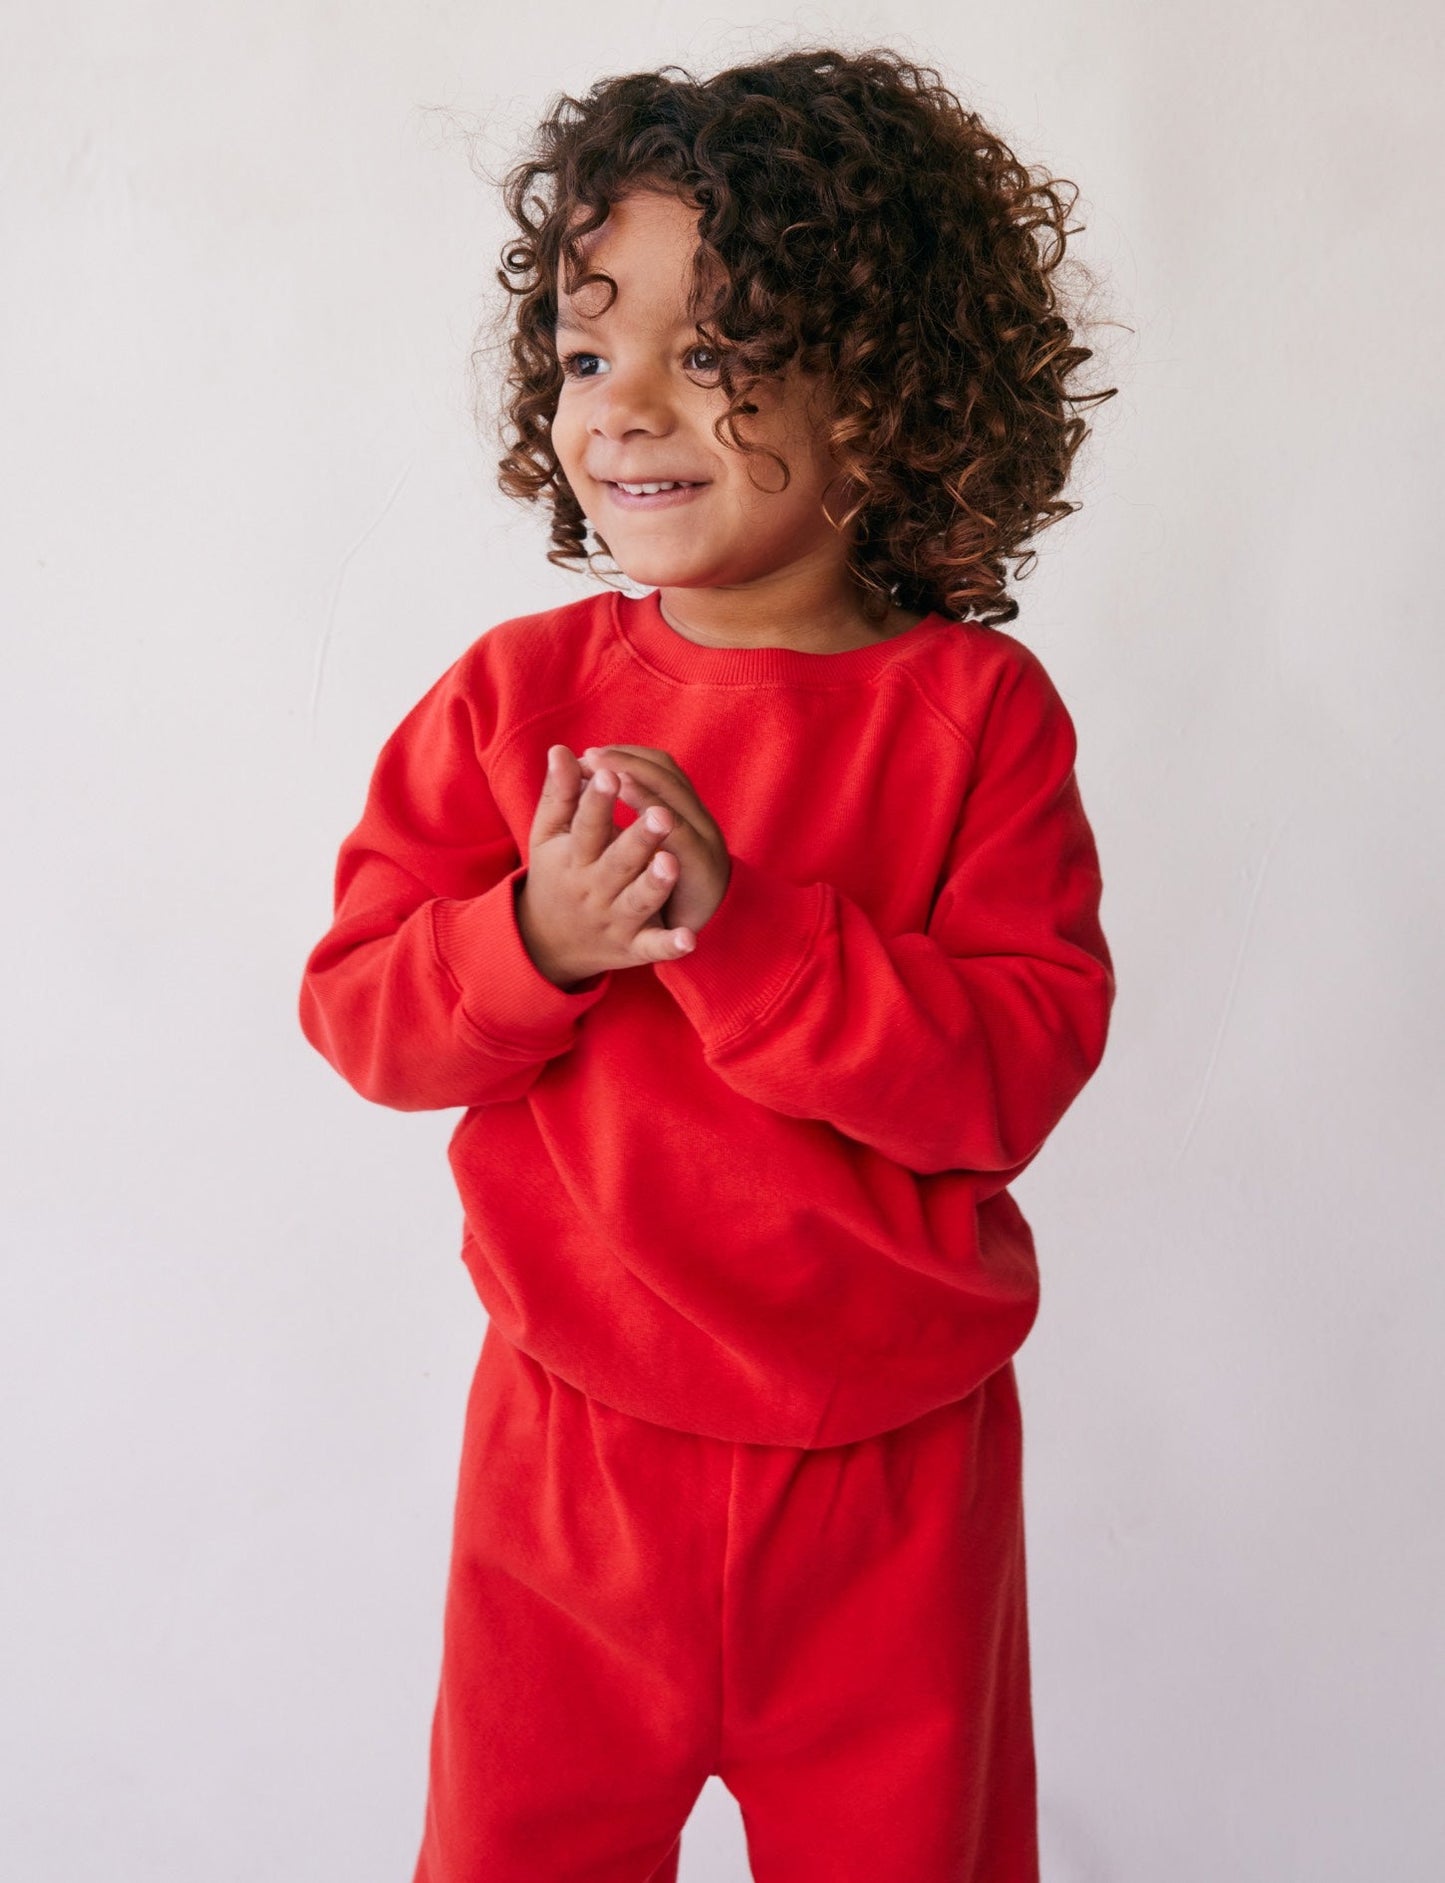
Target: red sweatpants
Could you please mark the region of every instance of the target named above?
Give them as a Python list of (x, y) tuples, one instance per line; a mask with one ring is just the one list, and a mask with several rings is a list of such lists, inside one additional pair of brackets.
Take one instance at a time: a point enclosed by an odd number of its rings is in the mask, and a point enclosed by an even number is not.
[(739, 1803), (755, 1883), (1038, 1883), (1035, 1776), (1028, 1661), (1019, 1404), (1012, 1362), (968, 1397), (876, 1437), (815, 1450), (735, 1443), (648, 1423), (594, 1401), (488, 1329), (467, 1405), (422, 1844), (413, 1883), (675, 1883), (682, 1830), (705, 1779), (716, 1772)]

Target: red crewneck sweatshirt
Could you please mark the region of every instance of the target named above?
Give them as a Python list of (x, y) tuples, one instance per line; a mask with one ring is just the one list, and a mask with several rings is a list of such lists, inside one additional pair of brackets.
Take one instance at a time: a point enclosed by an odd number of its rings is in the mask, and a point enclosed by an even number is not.
[[(414, 704), (381, 749), (360, 821), (339, 849), (333, 923), (306, 960), (299, 1005), (305, 1036), (364, 1098), (402, 1110), (465, 1107), (447, 1148), (464, 1209), (462, 1253), (488, 1317), (506, 1338), (579, 1390), (629, 1415), (726, 1440), (817, 1448), (874, 1435), (968, 1394), (1017, 1350), (1038, 1312), (1038, 1273), (1030, 1228), (1006, 1187), (1029, 1163), (1102, 1059), (1114, 994), (1113, 966), (1099, 920), (1102, 874), (1075, 780), (1076, 729), (1036, 654), (1004, 631), (933, 615), (893, 638), (832, 654), (698, 645), (666, 624), (655, 591), (638, 600), (610, 591), (492, 626)], [(524, 947), (514, 912), (549, 745), (648, 745), (673, 755), (722, 829), (732, 858), (727, 892), (687, 957), (596, 975), (564, 991), (542, 976)]]

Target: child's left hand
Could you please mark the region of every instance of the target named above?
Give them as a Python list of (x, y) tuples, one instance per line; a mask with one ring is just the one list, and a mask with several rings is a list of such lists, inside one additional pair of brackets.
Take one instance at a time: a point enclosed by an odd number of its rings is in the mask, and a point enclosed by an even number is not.
[(577, 761), (588, 778), (600, 763), (619, 773), (619, 798), (638, 814), (656, 804), (672, 818), (672, 827), (658, 848), (669, 850), (679, 860), (679, 879), (658, 914), (666, 926), (699, 930), (721, 902), (730, 877), (731, 861), (725, 838), (681, 767), (666, 751), (631, 745), (588, 746)]

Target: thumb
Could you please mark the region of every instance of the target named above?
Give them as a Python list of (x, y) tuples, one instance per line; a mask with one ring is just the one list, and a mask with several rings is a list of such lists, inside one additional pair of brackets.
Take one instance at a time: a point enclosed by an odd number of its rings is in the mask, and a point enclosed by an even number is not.
[(581, 769), (570, 748), (564, 744), (554, 744), (547, 749), (547, 771), (539, 797), (529, 838), (533, 845), (569, 831), (575, 814), (580, 789), (584, 781)]

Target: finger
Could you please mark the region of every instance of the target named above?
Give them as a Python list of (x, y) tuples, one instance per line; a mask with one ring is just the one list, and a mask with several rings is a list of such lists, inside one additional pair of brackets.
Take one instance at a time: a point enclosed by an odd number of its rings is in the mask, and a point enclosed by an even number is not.
[(683, 767), (668, 753), (655, 748), (622, 744), (588, 746), (579, 759), (584, 768), (592, 768), (598, 763), (607, 764), (616, 769), (628, 766), (631, 760), (646, 760), (672, 774), (681, 786), (693, 791), (692, 782)]
[[(657, 962), (676, 959), (690, 952), (696, 944), (695, 931), (684, 926), (669, 928), (651, 920), (637, 930), (630, 946), (638, 962)], [(670, 893), (669, 888), (664, 888), (663, 897)]]
[(619, 771), (620, 786), (619, 794), (627, 805), (641, 815), (651, 805), (662, 805), (672, 812), (677, 821), (675, 837), (668, 838), (667, 847), (682, 857), (721, 842), (721, 832), (691, 786), (679, 787), (670, 773), (657, 768), (650, 768), (650, 776), (643, 773), (648, 761), (633, 759)]
[[(691, 781), (669, 764), (664, 765), (647, 754), (615, 748), (594, 748), (593, 770), (600, 766), (626, 774), (652, 796), (644, 801), (665, 803), (681, 817), (700, 823), (711, 822)], [(624, 801), (638, 808), (631, 795), (624, 795)], [(579, 763), (587, 764), (586, 754)]]
[(541, 842), (567, 832), (572, 825), (579, 793), (587, 781), (576, 758), (566, 744), (554, 744), (547, 749), (547, 768), (535, 811), (530, 834), (531, 844), (534, 848)]
[[(601, 895), (613, 902), (646, 869), (655, 852), (668, 843), (682, 822), (667, 806), (655, 804), (642, 807), (641, 813), (626, 829), (618, 831), (593, 866)], [(671, 872), (675, 875), (677, 866), (674, 861)]]
[(660, 850), (644, 861), (619, 888), (611, 903), (612, 914), (620, 921), (634, 925), (651, 922), (669, 898), (678, 878), (680, 867), (676, 859), (667, 853)]
[(672, 755), (660, 749), (625, 743), (592, 744), (584, 749), (583, 757), (594, 759), (603, 754), (632, 755), (650, 758), (673, 769), (681, 776), (685, 776), (683, 768)]
[(598, 767), (579, 792), (571, 827), (574, 861), (589, 866), (601, 857), (618, 834), (618, 828), (614, 821), (613, 810), (617, 795), (618, 781), (616, 772), (609, 767)]
[(639, 930), (633, 944), (634, 952), (640, 962), (658, 962), (676, 959), (690, 952), (695, 945), (695, 936), (691, 930), (680, 927), (672, 929), (648, 926)]

